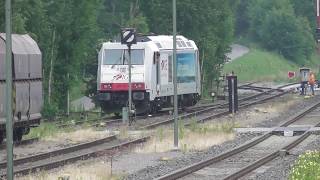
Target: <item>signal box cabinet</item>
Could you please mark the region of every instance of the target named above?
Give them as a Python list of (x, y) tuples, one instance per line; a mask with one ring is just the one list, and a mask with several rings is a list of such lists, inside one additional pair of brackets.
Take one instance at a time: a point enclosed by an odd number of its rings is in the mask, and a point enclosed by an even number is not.
[(309, 79), (310, 72), (310, 68), (300, 68), (300, 78), (301, 82), (307, 82)]

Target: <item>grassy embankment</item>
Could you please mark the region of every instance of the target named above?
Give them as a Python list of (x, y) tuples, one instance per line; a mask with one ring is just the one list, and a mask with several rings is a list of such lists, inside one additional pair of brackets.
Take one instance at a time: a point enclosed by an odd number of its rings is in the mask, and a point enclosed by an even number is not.
[[(281, 82), (292, 82), (296, 79), (289, 80), (287, 76), (288, 71), (295, 71), (297, 77), (299, 70), (300, 66), (287, 60), (279, 55), (269, 52), (257, 49), (251, 49), (249, 53), (231, 62), (226, 64), (223, 70), (224, 74), (233, 71), (237, 74), (239, 81), (243, 82), (256, 81)], [(311, 59), (306, 64), (306, 66), (311, 68), (313, 71), (318, 72), (319, 67), (320, 63), (320, 57), (314, 54)]]

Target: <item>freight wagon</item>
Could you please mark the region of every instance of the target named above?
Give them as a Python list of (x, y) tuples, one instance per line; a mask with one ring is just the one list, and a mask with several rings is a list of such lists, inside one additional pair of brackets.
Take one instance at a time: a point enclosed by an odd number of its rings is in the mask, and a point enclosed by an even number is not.
[[(172, 106), (173, 102), (173, 36), (158, 35), (160, 36), (143, 36), (138, 38), (137, 44), (132, 45), (131, 57), (132, 65), (132, 99), (138, 114), (145, 113), (156, 112), (162, 108)], [(98, 100), (103, 110), (106, 112), (120, 113), (122, 108), (128, 104), (128, 59), (129, 57), (127, 45), (123, 45), (119, 42), (105, 42), (99, 52), (98, 61), (98, 74), (97, 78)], [(179, 106), (191, 106), (197, 103), (201, 92), (200, 77), (199, 54), (198, 49), (194, 41), (188, 39), (183, 36), (177, 36), (177, 69), (178, 91)]]
[[(12, 41), (13, 79), (13, 102), (14, 132), (13, 136), (15, 141), (20, 141), (23, 135), (28, 133), (31, 127), (39, 125), (41, 117), (40, 113), (43, 105), (42, 84), (42, 57), (41, 52), (36, 42), (28, 35), (24, 35), (12, 34)], [(6, 45), (5, 34), (1, 33), (0, 36), (0, 142), (2, 142), (5, 137), (6, 107), (6, 86), (5, 61)]]

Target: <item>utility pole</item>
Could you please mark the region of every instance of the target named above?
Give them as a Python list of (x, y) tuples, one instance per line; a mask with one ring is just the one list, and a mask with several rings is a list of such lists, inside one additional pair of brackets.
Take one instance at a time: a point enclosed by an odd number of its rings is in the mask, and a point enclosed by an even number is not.
[(11, 28), (11, 0), (6, 0), (5, 3), (5, 16), (6, 22), (5, 20), (6, 38), (6, 91), (6, 117), (7, 115), (6, 124), (6, 137), (7, 159), (7, 179), (9, 180), (13, 180), (13, 121), (12, 100), (12, 80), (13, 82), (12, 75), (12, 39), (11, 33), (12, 35)]
[(174, 147), (177, 148), (178, 148), (178, 104), (177, 87), (177, 61), (176, 42), (176, 34), (177, 30), (176, 23), (176, 0), (173, 0), (173, 74), (174, 92)]

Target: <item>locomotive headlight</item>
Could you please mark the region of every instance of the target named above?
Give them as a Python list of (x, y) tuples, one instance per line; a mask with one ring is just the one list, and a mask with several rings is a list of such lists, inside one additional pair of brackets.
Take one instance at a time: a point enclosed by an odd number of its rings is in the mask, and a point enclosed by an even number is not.
[(101, 89), (104, 90), (108, 90), (112, 89), (112, 84), (107, 83), (105, 84), (101, 84)]
[(133, 86), (134, 89), (139, 89), (140, 90), (144, 89), (144, 83), (134, 83)]
[(134, 88), (137, 89), (137, 84), (133, 84)]

